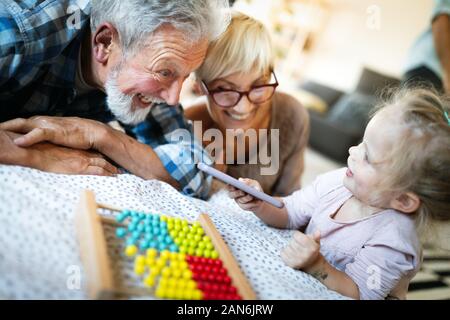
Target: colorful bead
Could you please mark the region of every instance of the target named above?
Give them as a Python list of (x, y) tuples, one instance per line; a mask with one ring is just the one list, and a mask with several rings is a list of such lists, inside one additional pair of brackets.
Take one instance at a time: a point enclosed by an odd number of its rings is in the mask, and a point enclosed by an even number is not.
[(134, 256), (138, 252), (138, 248), (134, 245), (130, 245), (128, 246), (127, 246), (125, 250), (125, 254), (130, 257)]

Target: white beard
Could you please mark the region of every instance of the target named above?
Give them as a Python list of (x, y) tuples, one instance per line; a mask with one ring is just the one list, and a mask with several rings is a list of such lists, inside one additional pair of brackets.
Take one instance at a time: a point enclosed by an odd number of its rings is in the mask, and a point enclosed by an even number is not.
[(133, 110), (132, 102), (133, 96), (126, 95), (121, 92), (117, 84), (117, 79), (120, 69), (120, 63), (118, 67), (113, 69), (107, 79), (105, 85), (105, 89), (107, 96), (107, 105), (110, 110), (118, 120), (125, 124), (134, 125), (144, 121), (149, 113), (154, 103), (160, 103), (165, 102), (159, 99), (155, 98), (153, 99), (153, 103), (149, 105), (149, 107), (144, 109), (140, 108), (136, 108)]

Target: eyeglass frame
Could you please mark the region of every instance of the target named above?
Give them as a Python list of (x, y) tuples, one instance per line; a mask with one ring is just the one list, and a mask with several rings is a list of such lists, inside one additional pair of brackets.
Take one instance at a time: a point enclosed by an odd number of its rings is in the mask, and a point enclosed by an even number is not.
[[(235, 107), (241, 100), (244, 95), (246, 96), (248, 100), (252, 103), (253, 103), (257, 104), (251, 100), (249, 96), (250, 92), (254, 90), (254, 89), (258, 89), (264, 87), (272, 87), (274, 88), (273, 92), (269, 98), (268, 99), (258, 103), (259, 104), (261, 104), (268, 101), (272, 98), (275, 93), (276, 90), (279, 85), (276, 75), (274, 71), (271, 71), (275, 79), (275, 83), (256, 86), (247, 91), (229, 90), (218, 90), (220, 89), (213, 90), (209, 90), (206, 84), (202, 79), (201, 83), (204, 91), (206, 95), (209, 95), (218, 106), (222, 108), (226, 108), (226, 109)], [(239, 94), (239, 98), (235, 104), (230, 106), (224, 106), (219, 104), (214, 97), (215, 92), (216, 93), (221, 93), (224, 92), (235, 92)]]

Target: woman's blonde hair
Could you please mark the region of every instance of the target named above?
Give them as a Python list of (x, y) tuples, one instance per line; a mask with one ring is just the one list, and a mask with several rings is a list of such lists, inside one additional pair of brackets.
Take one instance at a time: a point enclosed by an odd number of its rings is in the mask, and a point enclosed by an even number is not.
[(450, 124), (448, 118), (450, 111), (450, 101), (430, 89), (414, 88), (403, 88), (389, 95), (390, 97), (378, 106), (373, 115), (386, 108), (392, 108), (393, 114), (398, 113), (398, 121), (404, 128), (402, 137), (396, 146), (386, 158), (386, 177), (382, 183), (384, 192), (413, 192), (420, 198), (421, 204), (416, 213), (416, 220), (420, 231), (424, 231), (430, 221), (450, 221)]
[(270, 72), (273, 68), (273, 53), (271, 40), (269, 32), (262, 23), (244, 14), (237, 11), (232, 11), (231, 16), (231, 21), (225, 32), (217, 39), (210, 43), (204, 63), (196, 72), (197, 79), (202, 80), (208, 83), (216, 79), (226, 77), (235, 73), (247, 73), (256, 70), (262, 74)]

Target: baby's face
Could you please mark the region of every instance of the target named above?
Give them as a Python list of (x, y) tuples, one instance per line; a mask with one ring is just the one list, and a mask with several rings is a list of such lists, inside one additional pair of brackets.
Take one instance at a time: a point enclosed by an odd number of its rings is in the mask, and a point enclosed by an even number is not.
[(349, 149), (348, 168), (344, 182), (344, 186), (351, 191), (356, 198), (367, 204), (378, 207), (388, 207), (389, 203), (391, 199), (387, 197), (375, 201), (374, 197), (380, 190), (380, 182), (385, 177), (383, 174), (383, 164), (386, 163), (386, 157), (395, 145), (395, 142), (401, 140), (403, 129), (399, 124), (400, 120), (399, 110), (394, 108), (388, 107), (375, 115), (368, 124), (366, 128), (363, 140), (360, 144)]

